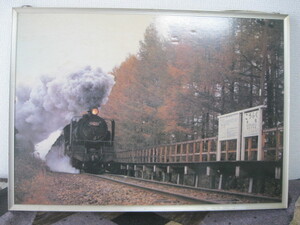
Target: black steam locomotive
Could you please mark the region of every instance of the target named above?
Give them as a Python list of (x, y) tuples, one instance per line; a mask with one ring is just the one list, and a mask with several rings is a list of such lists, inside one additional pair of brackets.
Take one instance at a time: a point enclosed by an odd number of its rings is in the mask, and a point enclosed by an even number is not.
[(83, 171), (96, 173), (100, 173), (105, 171), (110, 165), (114, 158), (114, 151), (113, 147), (114, 143), (114, 138), (115, 124), (114, 120), (106, 120), (98, 116), (98, 109), (92, 109), (82, 116), (77, 116), (72, 118), (71, 122), (66, 126), (63, 129), (62, 135), (57, 139), (54, 145), (63, 145), (64, 153), (62, 154), (69, 156), (71, 160), (72, 166)]

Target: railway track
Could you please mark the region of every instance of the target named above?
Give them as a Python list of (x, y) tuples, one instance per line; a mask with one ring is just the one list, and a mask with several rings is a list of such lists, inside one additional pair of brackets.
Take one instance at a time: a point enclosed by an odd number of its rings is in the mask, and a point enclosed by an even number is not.
[[(85, 173), (77, 174), (73, 174), (62, 172), (50, 172), (51, 178), (49, 176), (47, 183), (51, 185), (53, 192), (47, 192), (43, 195), (48, 203), (44, 203), (49, 205), (49, 201), (52, 201), (54, 205), (130, 205), (189, 205), (196, 202), (184, 198), (179, 198), (175, 196), (163, 194), (163, 193), (152, 191), (134, 186), (131, 186), (125, 183), (124, 184), (99, 177), (94, 174)], [(199, 204), (202, 202), (198, 201), (195, 203)], [(42, 191), (44, 186), (42, 184)]]
[(107, 175), (92, 175), (104, 179), (136, 187), (142, 189), (155, 192), (166, 195), (170, 196), (196, 204), (231, 204), (254, 203), (265, 203), (280, 202), (280, 199), (276, 198), (261, 196), (250, 194), (232, 192), (219, 190), (215, 190), (202, 188), (196, 188), (188, 186), (179, 185), (168, 183), (164, 183), (156, 181), (130, 177), (119, 175), (105, 174)]
[(149, 191), (167, 196), (188, 202), (189, 202), (192, 204), (216, 204), (217, 202), (212, 201), (204, 199), (201, 199), (190, 196), (164, 190), (145, 185), (139, 184), (132, 182), (125, 181), (126, 179), (125, 177), (125, 180), (122, 180), (122, 177), (118, 177), (121, 178), (121, 179), (116, 179), (117, 177), (113, 178), (107, 175), (102, 175), (88, 174), (94, 176), (107, 180), (115, 182), (121, 184), (137, 188), (144, 190)]

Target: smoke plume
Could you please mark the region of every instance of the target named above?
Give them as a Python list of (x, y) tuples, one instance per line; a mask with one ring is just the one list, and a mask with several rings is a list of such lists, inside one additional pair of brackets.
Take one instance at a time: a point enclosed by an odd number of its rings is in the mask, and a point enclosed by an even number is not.
[(53, 146), (51, 148), (49, 152), (46, 157), (46, 163), (48, 167), (49, 167), (51, 171), (58, 172), (75, 173), (79, 173), (79, 170), (71, 166), (71, 161), (69, 157), (65, 155), (64, 154), (64, 146), (62, 143), (61, 145)]
[(42, 76), (38, 85), (31, 89), (27, 87), (18, 87), (16, 95), (17, 95), (16, 110), (16, 127), (19, 133), (35, 144), (43, 140), (49, 136), (49, 134), (63, 127), (70, 122), (70, 119), (75, 115), (80, 115), (82, 112), (92, 108), (99, 107), (107, 102), (109, 95), (114, 84), (114, 76), (103, 73), (101, 69), (92, 69), (91, 67), (87, 67), (79, 71), (70, 74), (66, 76), (62, 75), (58, 75), (54, 77), (48, 76)]
[[(15, 125), (18, 133), (21, 137), (34, 145), (46, 139), (53, 132), (61, 129), (70, 122), (71, 118), (75, 115), (79, 115), (83, 112), (93, 108), (98, 108), (107, 102), (108, 97), (115, 82), (113, 76), (102, 72), (101, 68), (93, 69), (89, 66), (85, 68), (67, 75), (62, 74), (58, 74), (54, 76), (41, 76), (40, 83), (31, 88), (23, 86), (17, 88), (16, 99), (16, 116)], [(47, 163), (49, 167), (64, 172), (78, 172), (71, 168), (67, 168), (69, 164), (69, 159), (61, 154), (61, 149), (52, 146), (52, 150)]]

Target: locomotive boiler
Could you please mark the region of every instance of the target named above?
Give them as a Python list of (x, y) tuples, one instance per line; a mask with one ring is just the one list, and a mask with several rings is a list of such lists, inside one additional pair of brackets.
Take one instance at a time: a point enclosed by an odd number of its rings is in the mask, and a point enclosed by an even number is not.
[(76, 116), (72, 118), (70, 124), (64, 127), (61, 135), (53, 145), (63, 145), (63, 154), (70, 157), (72, 166), (82, 171), (97, 173), (103, 172), (110, 166), (110, 162), (114, 159), (114, 148), (113, 150), (114, 140), (115, 122), (112, 120), (105, 119), (98, 116), (98, 109), (92, 109), (82, 116)]

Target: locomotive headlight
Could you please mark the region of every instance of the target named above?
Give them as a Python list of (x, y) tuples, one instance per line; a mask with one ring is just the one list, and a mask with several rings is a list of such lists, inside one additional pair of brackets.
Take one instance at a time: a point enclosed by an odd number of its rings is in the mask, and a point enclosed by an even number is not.
[(91, 111), (93, 115), (98, 115), (99, 111), (97, 108), (93, 108)]

